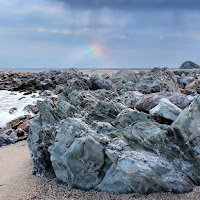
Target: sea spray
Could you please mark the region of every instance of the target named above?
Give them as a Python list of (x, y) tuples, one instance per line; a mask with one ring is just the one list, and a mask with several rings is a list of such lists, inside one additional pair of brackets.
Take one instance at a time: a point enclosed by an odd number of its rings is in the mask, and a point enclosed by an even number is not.
[[(12, 92), (5, 90), (0, 90), (0, 127), (5, 127), (7, 123), (14, 119), (24, 115), (27, 114), (33, 114), (23, 110), (26, 105), (32, 105), (36, 104), (37, 100), (41, 99), (38, 94), (39, 93), (35, 93), (28, 95), (24, 95), (24, 93), (16, 92)], [(12, 114), (9, 113), (9, 110), (14, 107), (18, 109)]]

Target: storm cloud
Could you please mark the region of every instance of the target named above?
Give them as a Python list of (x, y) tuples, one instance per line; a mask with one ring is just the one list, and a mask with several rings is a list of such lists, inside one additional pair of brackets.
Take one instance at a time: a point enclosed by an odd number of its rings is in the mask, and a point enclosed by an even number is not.
[[(154, 1), (146, 0), (56, 0), (58, 2), (60, 2), (64, 4), (73, 8), (84, 9), (94, 9), (105, 8), (121, 10), (125, 10), (146, 9), (193, 9), (197, 10), (200, 9), (200, 1), (198, 0), (189, 0), (191, 1), (185, 0), (152, 0)], [(54, 2), (56, 1), (52, 0)]]

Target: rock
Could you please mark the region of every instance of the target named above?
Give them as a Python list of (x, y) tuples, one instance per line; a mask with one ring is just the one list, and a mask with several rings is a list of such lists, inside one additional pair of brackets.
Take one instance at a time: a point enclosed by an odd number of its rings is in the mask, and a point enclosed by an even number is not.
[(128, 69), (124, 69), (122, 70), (121, 70), (113, 74), (112, 75), (109, 79), (112, 83), (115, 83), (122, 79), (126, 76), (133, 74), (134, 74), (135, 77), (135, 72), (132, 71)]
[(18, 136), (18, 137), (23, 136), (25, 132), (24, 131), (22, 128), (18, 128), (17, 127), (16, 132)]
[(92, 84), (92, 89), (94, 90), (101, 89), (110, 90), (114, 90), (114, 87), (111, 81), (109, 80), (104, 79), (102, 78), (97, 74), (93, 74), (90, 78), (90, 80)]
[(186, 85), (187, 85), (194, 81), (196, 79), (192, 76), (183, 76), (185, 77), (181, 77), (179, 80), (180, 83), (183, 89)]
[(18, 141), (18, 137), (16, 133), (12, 130), (10, 129), (11, 130), (7, 130), (1, 135), (0, 136), (0, 147), (5, 146), (7, 145), (16, 143)]
[(16, 109), (18, 108), (14, 107), (9, 110), (9, 114), (13, 114), (18, 110)]
[(135, 73), (131, 73), (127, 75), (122, 78), (122, 79), (115, 83), (115, 87), (116, 87), (118, 93), (121, 95), (128, 91), (136, 91), (138, 90), (137, 87), (139, 80), (136, 74)]
[(183, 109), (189, 105), (190, 103), (190, 102), (186, 95), (180, 93), (166, 92), (161, 92), (159, 93), (155, 93), (146, 95), (135, 104), (135, 108), (140, 111), (146, 112), (148, 113), (150, 109), (151, 109), (157, 105), (158, 105), (159, 101), (164, 98), (168, 99), (170, 102), (174, 104), (178, 107), (182, 109)]
[[(61, 123), (61, 134), (57, 134), (54, 145), (52, 145), (49, 149), (51, 156), (52, 165), (56, 176), (58, 180), (64, 183), (69, 183), (71, 187), (76, 187), (88, 190), (96, 187), (102, 179), (101, 173), (104, 163), (104, 153), (103, 148), (99, 142), (95, 140), (95, 138), (88, 132), (88, 128), (86, 124), (77, 119), (71, 119), (69, 118), (62, 122)], [(63, 167), (65, 168), (65, 172), (63, 174)], [(62, 148), (64, 144), (67, 147)], [(65, 157), (61, 156), (65, 153)]]
[(191, 69), (200, 68), (200, 66), (191, 61), (186, 61), (178, 68), (181, 69)]
[(115, 98), (115, 101), (120, 102), (124, 104), (128, 107), (130, 108), (134, 108), (137, 101), (142, 98), (143, 94), (137, 91), (130, 91), (126, 92), (122, 95)]
[(155, 68), (151, 70), (148, 73), (141, 77), (139, 83), (137, 87), (138, 87), (139, 91), (145, 94), (155, 93), (163, 91), (174, 92), (179, 92), (179, 89), (176, 77), (175, 76), (168, 68)]
[[(186, 108), (190, 103), (186, 95), (180, 93), (168, 92), (161, 92), (143, 96), (139, 93), (124, 90), (122, 93), (117, 93), (110, 90), (100, 89), (90, 91), (89, 87), (68, 83), (80, 83), (81, 78), (76, 70), (72, 76), (68, 75), (67, 85), (63, 87), (58, 96), (58, 101), (54, 102), (50, 99), (43, 101), (38, 101), (37, 106), (40, 114), (30, 122), (29, 134), (27, 139), (30, 152), (33, 162), (33, 173), (39, 176), (54, 177), (60, 182), (68, 185), (74, 188), (78, 188), (86, 190), (94, 190), (118, 193), (132, 193), (171, 192), (181, 193), (190, 191), (196, 186), (200, 184), (200, 174), (199, 165), (196, 161), (199, 155), (200, 137), (198, 127), (200, 116), (200, 96), (190, 106)], [(169, 106), (175, 108), (171, 103), (181, 108), (185, 108), (178, 117), (172, 125), (162, 124), (152, 121), (150, 115), (127, 107), (126, 102), (120, 99), (127, 98), (137, 100), (136, 107), (146, 112), (158, 104), (160, 99), (167, 98), (169, 101), (164, 100), (164, 106)], [(127, 77), (123, 77), (124, 85), (130, 83), (136, 87), (138, 83), (134, 76)], [(162, 112), (163, 116), (175, 117), (171, 112), (175, 110), (167, 108), (169, 113)]]
[(200, 81), (196, 80), (185, 86), (186, 89), (192, 89), (198, 91), (198, 90), (200, 87), (199, 83), (200, 85)]
[(79, 90), (77, 91), (82, 90), (88, 90), (92, 88), (92, 84), (89, 78), (85, 77), (81, 77), (79, 78), (74, 78), (67, 81), (67, 86), (72, 90)]
[(21, 124), (27, 120), (29, 120), (33, 118), (31, 115), (23, 115), (25, 116), (21, 116), (18, 118), (13, 120), (8, 123), (7, 122), (6, 128), (9, 129), (15, 129)]
[(96, 120), (106, 122), (110, 122), (114, 120), (119, 113), (120, 111), (115, 104), (111, 102), (100, 101), (93, 105), (92, 105), (88, 112), (87, 120), (91, 121)]
[(37, 114), (38, 113), (38, 109), (36, 105), (29, 105), (25, 106), (23, 110), (29, 113)]
[(190, 95), (194, 96), (199, 95), (196, 93), (198, 92), (193, 89), (187, 88), (184, 89), (180, 89), (181, 93), (182, 93), (186, 95)]
[(173, 104), (167, 99), (160, 99), (159, 102), (159, 104), (150, 110), (149, 113), (154, 116), (163, 118), (173, 121), (175, 121), (182, 110), (183, 109), (178, 108), (177, 106)]
[(200, 162), (200, 139), (199, 141), (200, 135), (199, 125), (200, 123), (200, 96), (198, 95), (196, 99), (191, 103), (191, 105), (182, 111), (176, 120), (172, 125), (172, 126), (180, 135), (180, 137), (182, 137), (185, 143), (185, 144), (188, 148), (188, 150), (191, 155), (195, 160), (195, 161), (199, 166)]

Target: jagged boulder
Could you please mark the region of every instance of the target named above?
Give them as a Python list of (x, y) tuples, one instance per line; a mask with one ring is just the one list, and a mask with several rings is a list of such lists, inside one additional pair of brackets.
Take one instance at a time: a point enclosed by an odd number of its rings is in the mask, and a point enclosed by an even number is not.
[(146, 112), (148, 113), (150, 109), (151, 109), (157, 105), (159, 104), (160, 99), (166, 98), (167, 99), (172, 103), (179, 107), (179, 108), (183, 109), (189, 105), (190, 104), (190, 100), (188, 99), (186, 95), (180, 93), (166, 92), (162, 92), (158, 93), (154, 93), (142, 96), (144, 97), (138, 101), (137, 102), (135, 105), (135, 108), (140, 111)]
[(112, 75), (109, 79), (111, 82), (115, 83), (122, 79), (126, 76), (133, 74), (135, 75), (135, 72), (132, 71), (128, 69), (125, 69), (121, 70), (113, 74)]
[(0, 135), (0, 147), (5, 146), (7, 145), (16, 143), (18, 141), (18, 137), (16, 133), (17, 132), (14, 132), (11, 128), (10, 130), (6, 130), (3, 134)]
[(119, 94), (121, 95), (128, 91), (137, 91), (138, 89), (137, 90), (137, 85), (139, 81), (139, 79), (137, 75), (135, 74), (137, 73), (130, 73), (126, 75), (121, 79), (117, 82), (115, 84), (116, 89)]
[(175, 121), (182, 110), (183, 109), (181, 109), (175, 105), (171, 103), (168, 99), (160, 99), (159, 104), (150, 110), (149, 113), (153, 116), (161, 118), (163, 118), (167, 119), (171, 121)]
[(179, 89), (176, 76), (167, 68), (155, 68), (151, 70), (150, 71), (140, 78), (138, 86), (139, 91), (145, 94), (155, 93), (163, 91), (174, 92), (179, 92)]
[(101, 78), (98, 74), (93, 74), (90, 78), (90, 80), (92, 84), (92, 89), (95, 90), (99, 89), (112, 90), (114, 91), (114, 86), (110, 80), (105, 79)]
[(188, 150), (198, 164), (199, 166), (200, 162), (200, 131), (199, 127), (200, 121), (200, 96), (199, 94), (193, 102), (192, 102), (190, 106), (189, 106), (181, 112), (177, 119), (172, 125), (172, 126), (180, 135), (180, 137), (182, 137), (185, 143), (188, 147)]

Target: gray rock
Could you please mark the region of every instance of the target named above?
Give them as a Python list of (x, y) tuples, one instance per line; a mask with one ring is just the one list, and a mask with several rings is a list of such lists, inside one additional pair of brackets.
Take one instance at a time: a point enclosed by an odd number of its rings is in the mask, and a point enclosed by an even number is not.
[(133, 74), (134, 74), (134, 77), (136, 75), (135, 72), (132, 71), (128, 69), (125, 69), (121, 70), (113, 74), (112, 75), (109, 80), (114, 83), (115, 83), (122, 79), (126, 76)]
[(127, 91), (129, 92), (125, 92), (123, 95), (119, 96), (118, 96), (114, 99), (115, 101), (123, 103), (125, 105), (130, 108), (134, 108), (137, 101), (141, 99), (143, 96), (143, 94), (137, 91)]
[(116, 89), (119, 94), (121, 95), (128, 91), (136, 91), (138, 90), (137, 87), (139, 80), (136, 74), (135, 73), (131, 73), (125, 76), (117, 82), (115, 84)]
[(171, 103), (168, 99), (160, 99), (159, 104), (150, 110), (149, 113), (154, 116), (159, 117), (160, 117), (171, 120), (171, 121), (175, 121), (182, 110), (183, 109), (181, 109), (175, 105)]
[(9, 114), (13, 114), (18, 110), (16, 109), (18, 108), (14, 107), (9, 110)]
[(103, 101), (99, 101), (94, 105), (92, 105), (90, 109), (88, 111), (87, 120), (91, 121), (95, 120), (107, 122), (111, 122), (112, 121), (116, 118), (120, 111), (116, 105), (114, 103), (110, 102)]
[(163, 91), (174, 92), (179, 92), (179, 89), (176, 77), (175, 76), (168, 68), (155, 68), (151, 70), (143, 76), (140, 79), (138, 86), (139, 91), (145, 94), (155, 93)]
[[(46, 100), (37, 104), (39, 115), (30, 124), (28, 140), (29, 147), (33, 162), (33, 173), (40, 176), (54, 177), (59, 181), (72, 187), (87, 190), (92, 189), (102, 191), (118, 193), (129, 193), (133, 192), (146, 193), (168, 191), (179, 193), (191, 191), (195, 186), (200, 184), (200, 179), (199, 162), (199, 130), (200, 97), (184, 110), (180, 114), (172, 126), (151, 121), (150, 115), (128, 107), (124, 101), (117, 102), (117, 98), (122, 98), (135, 99), (142, 109), (147, 112), (158, 104), (160, 99), (166, 98), (172, 103), (181, 108), (183, 108), (191, 103), (186, 96), (180, 93), (164, 92), (147, 95), (138, 100), (141, 96), (135, 95), (135, 92), (128, 91), (124, 91), (121, 96), (112, 91), (103, 89), (99, 90), (91, 91), (87, 89), (72, 89), (74, 85), (72, 83), (72, 88), (69, 84), (60, 92), (58, 99), (55, 103), (50, 100)], [(136, 85), (134, 77), (124, 77), (124, 85), (131, 82)], [(69, 80), (80, 80), (79, 76), (73, 77)]]
[(104, 79), (102, 78), (97, 74), (93, 74), (90, 78), (90, 80), (92, 84), (92, 89), (94, 90), (101, 89), (110, 90), (114, 90), (114, 87), (111, 81), (109, 80)]
[(182, 111), (175, 122), (172, 125), (172, 126), (175, 130), (179, 132), (180, 135), (183, 139), (185, 143), (188, 147), (189, 151), (192, 155), (195, 160), (198, 164), (199, 166), (200, 162), (200, 138), (199, 140), (200, 134), (199, 126), (200, 122), (200, 95), (198, 95), (195, 100), (191, 103), (191, 105)]
[(200, 66), (191, 61), (186, 61), (178, 68), (181, 69), (191, 69), (200, 68)]
[(196, 79), (192, 76), (183, 76), (185, 77), (181, 77), (179, 80), (180, 83), (183, 89), (186, 85), (187, 85), (194, 81)]
[(9, 130), (4, 131), (4, 133), (0, 135), (0, 147), (5, 146), (7, 145), (16, 143), (18, 141), (18, 137), (16, 133), (11, 129)]
[(165, 98), (169, 100), (170, 102), (174, 104), (178, 107), (182, 109), (183, 109), (189, 105), (190, 104), (190, 100), (188, 99), (186, 95), (180, 93), (166, 92), (162, 92), (158, 93), (154, 93), (146, 95), (135, 104), (135, 108), (140, 111), (147, 112), (158, 104), (160, 100), (161, 99)]
[(54, 171), (58, 180), (64, 183), (68, 183), (72, 187), (76, 187), (88, 190), (94, 188), (102, 180), (101, 173), (102, 168), (104, 164), (104, 153), (103, 148), (100, 143), (95, 140), (90, 134), (87, 129), (87, 125), (77, 119), (69, 119), (61, 122), (61, 133), (57, 134), (54, 144), (49, 148), (51, 155), (51, 159)]
[(29, 113), (37, 114), (38, 113), (38, 109), (36, 105), (29, 105), (25, 106), (23, 110)]

